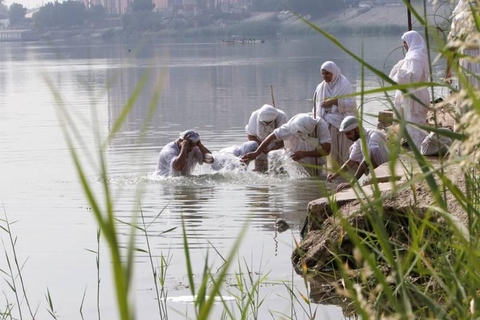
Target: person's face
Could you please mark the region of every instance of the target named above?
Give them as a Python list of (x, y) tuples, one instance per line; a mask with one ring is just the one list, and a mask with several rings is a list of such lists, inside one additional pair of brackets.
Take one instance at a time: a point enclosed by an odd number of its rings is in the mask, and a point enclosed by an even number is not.
[(321, 70), (322, 77), (325, 82), (327, 82), (327, 83), (332, 81), (333, 75), (332, 73), (324, 69)]
[(409, 48), (407, 43), (405, 42), (407, 41), (403, 41), (403, 46), (406, 51), (408, 51)]
[(359, 133), (358, 128), (356, 128), (349, 131), (346, 131), (345, 134), (348, 139), (352, 141), (355, 141), (359, 139), (360, 137)]

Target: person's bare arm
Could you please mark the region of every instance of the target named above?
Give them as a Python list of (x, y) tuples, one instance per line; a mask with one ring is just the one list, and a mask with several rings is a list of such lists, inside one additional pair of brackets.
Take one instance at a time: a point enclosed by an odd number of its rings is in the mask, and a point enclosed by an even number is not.
[(259, 140), (256, 136), (252, 135), (247, 135), (248, 140), (250, 141), (254, 141), (258, 143), (260, 145), (262, 141)]
[(269, 144), (276, 139), (275, 133), (271, 133), (258, 147), (254, 152), (251, 152), (246, 154), (242, 157), (241, 161), (246, 163), (257, 158), (261, 153), (265, 151)]
[(368, 166), (367, 162), (364, 159), (358, 166), (358, 167), (353, 178), (350, 182), (346, 183), (342, 183), (338, 185), (336, 191), (338, 192), (347, 188), (352, 187), (365, 172), (367, 172)]
[(358, 165), (358, 162), (348, 159), (335, 173), (332, 173), (327, 175), (327, 181), (330, 181), (334, 179), (343, 173), (348, 171), (355, 166)]
[(321, 145), (314, 150), (308, 151), (298, 151), (294, 152), (291, 156), (291, 160), (298, 161), (306, 157), (315, 157), (313, 158), (329, 156), (331, 148), (331, 144), (329, 143), (322, 143)]
[(186, 167), (187, 163), (187, 158), (189, 143), (191, 143), (187, 140), (182, 140), (180, 143), (180, 153), (173, 162), (173, 169), (177, 171), (181, 171)]
[[(196, 146), (199, 148), (202, 153), (203, 157), (203, 162), (210, 164), (214, 162), (214, 160), (213, 156), (211, 156), (211, 152), (203, 145), (201, 141), (198, 141)], [(206, 155), (210, 155), (210, 156), (206, 156)]]

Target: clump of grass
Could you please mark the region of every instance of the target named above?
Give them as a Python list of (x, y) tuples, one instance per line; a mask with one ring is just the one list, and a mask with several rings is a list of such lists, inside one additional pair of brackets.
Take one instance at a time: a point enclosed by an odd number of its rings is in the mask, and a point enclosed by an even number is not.
[[(16, 247), (17, 241), (16, 237), (13, 235), (11, 227), (12, 224), (9, 220), (5, 207), (4, 210), (4, 215), (5, 219), (0, 219), (1, 224), (0, 227), (7, 235), (9, 241), (8, 245), (2, 241), (7, 269), (5, 270), (0, 269), (0, 272), (6, 276), (5, 281), (10, 290), (12, 291), (15, 299), (15, 303), (11, 303), (7, 297), (5, 311), (2, 313), (5, 319), (14, 317), (14, 313), (17, 312), (19, 318), (22, 319), (27, 312), (33, 320), (37, 311), (32, 309), (25, 285), (24, 277), (22, 272), (23, 268), (23, 264), (20, 263)], [(9, 246), (11, 250), (7, 250)]]
[[(324, 30), (306, 21), (309, 26), (330, 40), (354, 59), (364, 68), (374, 73), (388, 85), (382, 88), (359, 92), (361, 96), (382, 92), (386, 95), (395, 90), (401, 90), (406, 94), (416, 88), (427, 86), (432, 89), (447, 86), (454, 94), (449, 99), (453, 105), (459, 97), (469, 108), (470, 112), (459, 120), (462, 125), (460, 132), (445, 133), (435, 128), (418, 125), (421, 129), (428, 129), (440, 135), (446, 135), (461, 145), (462, 150), (469, 150), (459, 158), (454, 147), (450, 153), (450, 157), (442, 159), (437, 167), (416, 148), (408, 134), (404, 135), (412, 148), (410, 156), (420, 167), (421, 173), (410, 177), (406, 183), (397, 187), (390, 193), (380, 192), (378, 181), (373, 184), (374, 194), (371, 198), (358, 192), (360, 207), (370, 229), (358, 228), (352, 224), (351, 217), (343, 216), (340, 211), (336, 217), (340, 226), (354, 247), (352, 259), (356, 262), (356, 271), (346, 262), (346, 256), (336, 255), (336, 265), (343, 283), (338, 289), (338, 293), (351, 300), (358, 316), (364, 319), (382, 318), (387, 319), (468, 319), (479, 318), (479, 307), (480, 269), (477, 261), (480, 252), (478, 219), (480, 215), (478, 203), (479, 185), (477, 150), (479, 133), (477, 124), (480, 112), (479, 89), (466, 82), (465, 71), (457, 67), (455, 54), (443, 49), (444, 45), (426, 22), (426, 15), (416, 11), (405, 2), (424, 29), (427, 38), (431, 37), (437, 40), (439, 57), (454, 67), (463, 88), (461, 92), (441, 79), (427, 83), (415, 83), (407, 85), (399, 85), (390, 80), (387, 76), (344, 47), (339, 41)], [(410, 209), (397, 215), (404, 223), (401, 230), (404, 241), (398, 241), (387, 228), (392, 219), (392, 212), (385, 212), (384, 202), (402, 192), (409, 192), (412, 200)], [(390, 168), (393, 176), (398, 158), (403, 152), (398, 143), (392, 146)], [(426, 191), (431, 197), (419, 213), (418, 206)], [(463, 222), (449, 211), (455, 209), (466, 218)], [(407, 123), (401, 119), (397, 122), (404, 133)], [(480, 19), (476, 16), (478, 36), (480, 34)], [(361, 141), (365, 148), (364, 137)], [(432, 44), (427, 40), (427, 46)]]

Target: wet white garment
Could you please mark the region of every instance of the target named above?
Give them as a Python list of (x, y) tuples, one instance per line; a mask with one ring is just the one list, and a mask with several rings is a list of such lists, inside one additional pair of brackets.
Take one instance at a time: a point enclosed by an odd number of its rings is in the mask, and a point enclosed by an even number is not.
[[(259, 109), (253, 112), (250, 117), (249, 121), (245, 128), (247, 135), (255, 136), (259, 141), (262, 141), (277, 128), (286, 123), (288, 119), (286, 114), (281, 110), (275, 108), (269, 105), (265, 104)], [(273, 122), (269, 125), (267, 125), (263, 122)]]
[(372, 160), (374, 167), (376, 167), (388, 161), (389, 159), (389, 152), (387, 144), (387, 140), (385, 134), (381, 131), (374, 129), (364, 129), (364, 131), (366, 142), (366, 146), (368, 149), (368, 153), (363, 149), (362, 145), (362, 141), (360, 138), (353, 143), (351, 150), (349, 159), (356, 162), (360, 163), (366, 159), (367, 153)]
[[(416, 83), (421, 82), (428, 82), (430, 77), (428, 59), (425, 42), (419, 33), (415, 31), (408, 31), (401, 37), (407, 44), (409, 49), (404, 59), (400, 60), (392, 69), (390, 74), (390, 78), (400, 84)], [(412, 94), (421, 102), (419, 102), (397, 90), (395, 94), (395, 107), (400, 114), (406, 121), (421, 124), (426, 124), (426, 119), (430, 102), (430, 96), (427, 88), (418, 88), (407, 90)], [(420, 149), (421, 144), (427, 135), (427, 132), (418, 128), (413, 125), (407, 125), (406, 130), (413, 140), (417, 148)]]
[[(330, 135), (327, 124), (320, 118), (315, 119), (308, 114), (297, 114), (285, 124), (279, 128), (275, 129), (274, 134), (279, 139), (284, 140), (285, 149), (288, 154), (292, 154), (297, 151), (314, 151), (320, 144), (327, 143), (331, 143)], [(299, 162), (303, 164), (318, 165), (325, 165), (326, 162), (325, 157), (320, 157), (316, 158), (312, 157), (307, 157), (300, 160)], [(316, 128), (316, 137), (314, 137), (314, 132)]]
[(193, 147), (191, 151), (188, 152), (187, 157), (187, 164), (185, 168), (181, 171), (176, 171), (173, 167), (173, 163), (180, 153), (181, 149), (175, 141), (174, 141), (167, 144), (160, 152), (157, 164), (156, 170), (154, 173), (155, 175), (166, 176), (172, 176), (191, 175), (197, 164), (203, 164), (203, 157), (202, 153), (198, 147)]
[(242, 156), (250, 152), (254, 152), (259, 146), (256, 141), (248, 141), (239, 146), (232, 146), (224, 148), (218, 151), (213, 153), (214, 158), (214, 162), (211, 167), (216, 171), (220, 170), (224, 168), (228, 170), (232, 170), (243, 166), (244, 165), (240, 160)]
[[(316, 109), (316, 116), (321, 117), (326, 123), (334, 126), (338, 129), (344, 117), (350, 115), (355, 116), (356, 105), (356, 101), (354, 97), (342, 98), (338, 100), (338, 105), (335, 105), (327, 109), (321, 107), (323, 101), (327, 99), (343, 95), (350, 94), (354, 92), (352, 84), (343, 76), (339, 67), (333, 61), (328, 61), (321, 65), (320, 73), (322, 69), (332, 73), (332, 80), (329, 82), (322, 81), (317, 87), (314, 94)], [(312, 114), (314, 111), (312, 108)]]

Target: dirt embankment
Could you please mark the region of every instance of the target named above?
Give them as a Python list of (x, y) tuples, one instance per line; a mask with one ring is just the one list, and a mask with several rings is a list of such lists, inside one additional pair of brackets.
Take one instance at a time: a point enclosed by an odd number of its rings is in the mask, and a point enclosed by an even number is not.
[[(344, 26), (349, 27), (358, 27), (363, 28), (371, 26), (404, 26), (407, 31), (408, 25), (408, 12), (407, 7), (402, 3), (394, 5), (374, 6), (366, 6), (355, 8), (349, 8), (333, 13), (323, 15), (318, 19), (312, 20), (316, 25), (324, 27)], [(448, 21), (451, 13), (452, 7), (446, 4), (434, 6), (428, 4), (426, 8), (428, 20), (430, 24), (439, 25), (444, 24), (449, 25)], [(293, 24), (298, 22), (298, 19), (291, 13), (285, 11), (281, 13), (262, 13), (254, 14), (249, 20), (267, 20), (277, 16), (284, 24)], [(410, 14), (412, 24), (414, 29), (421, 26), (414, 14)], [(423, 6), (417, 5), (413, 5), (414, 9), (423, 17)], [(309, 15), (304, 18), (310, 20)]]
[[(319, 25), (332, 24), (336, 24), (357, 27), (388, 25), (408, 26), (408, 11), (405, 5), (401, 4), (396, 5), (391, 5), (368, 7), (350, 8), (337, 13), (328, 15), (318, 20)], [(431, 23), (437, 23), (433, 18), (437, 15), (440, 16), (446, 15), (447, 20), (450, 12), (444, 13), (441, 8), (429, 5), (427, 8), (427, 14)], [(419, 24), (413, 13), (411, 16), (411, 20), (414, 27)], [(423, 12), (423, 8), (413, 6), (419, 13)]]

